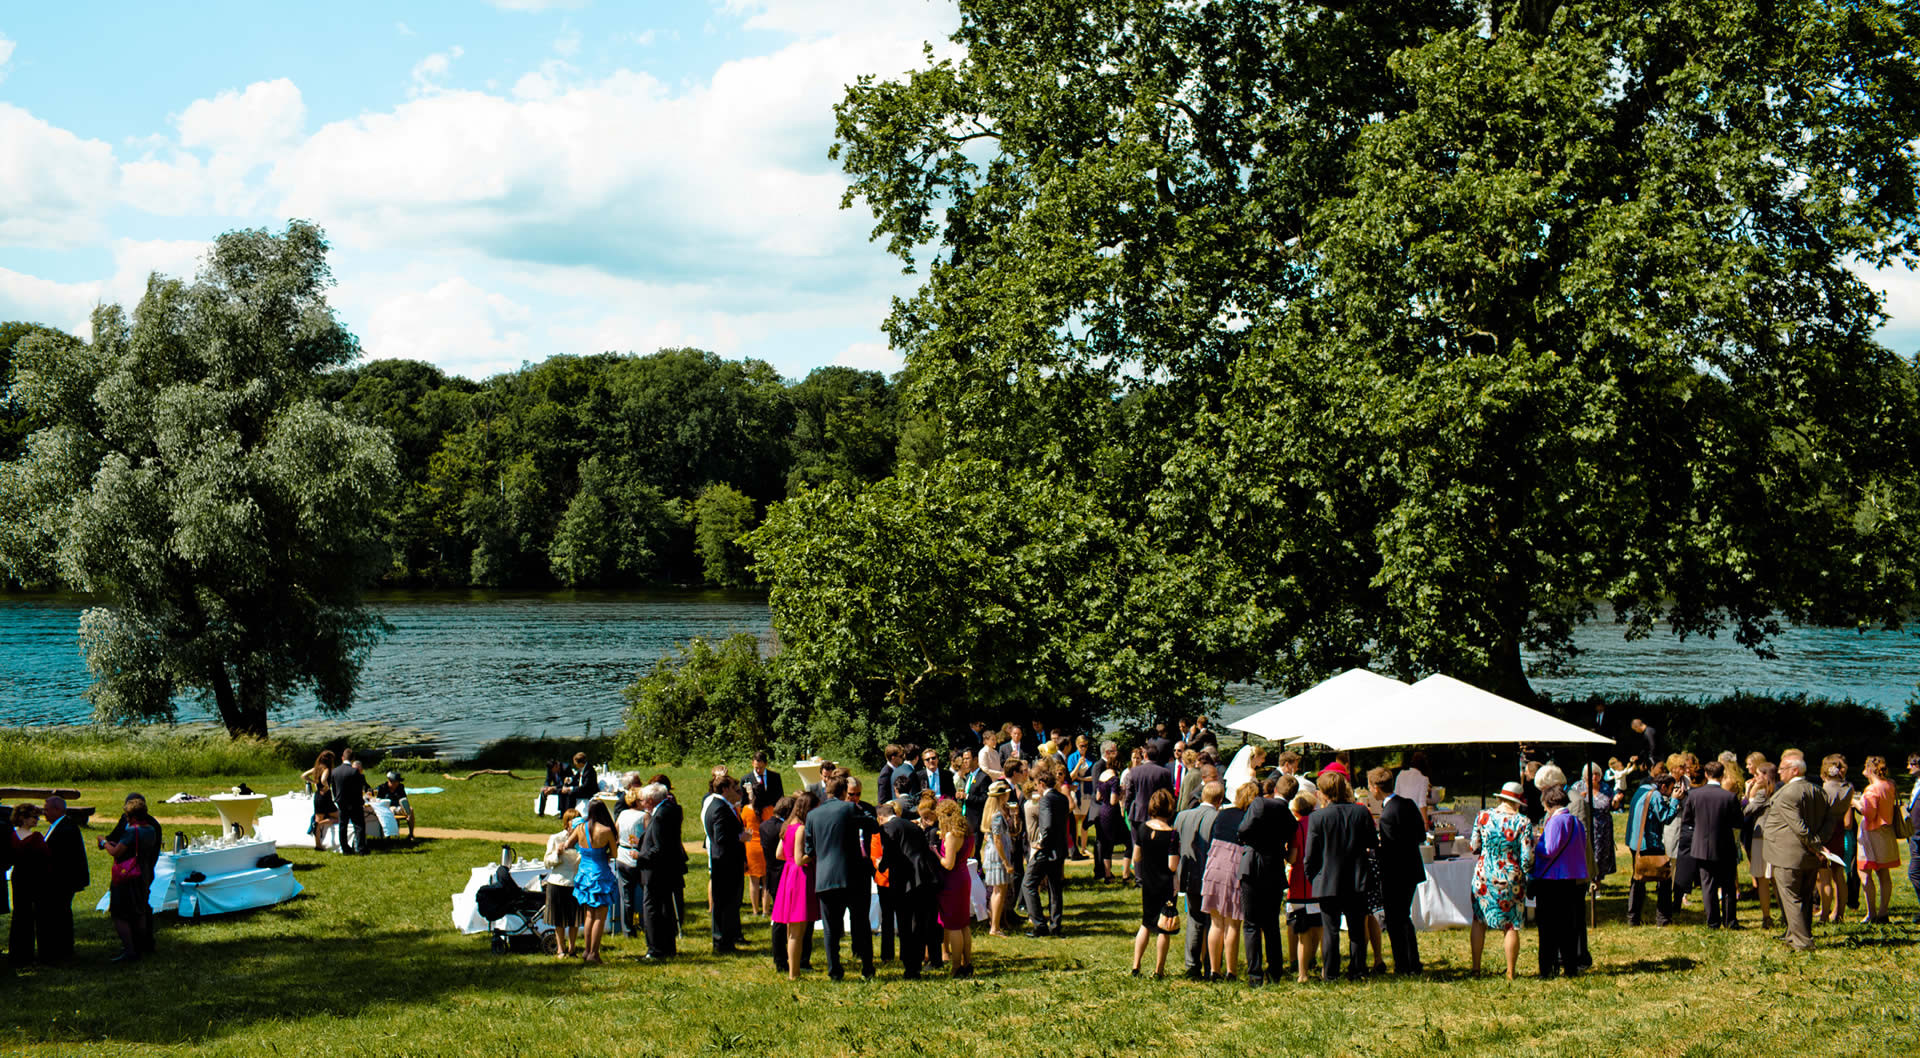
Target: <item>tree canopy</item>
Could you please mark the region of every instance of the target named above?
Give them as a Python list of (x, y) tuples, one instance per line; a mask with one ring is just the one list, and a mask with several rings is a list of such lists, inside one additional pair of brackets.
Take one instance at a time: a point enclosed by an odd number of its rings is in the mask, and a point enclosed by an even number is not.
[[(1573, 628), (1608, 608), (1630, 636), (1664, 621), (1679, 635), (1731, 633), (1761, 651), (1782, 619), (1844, 625), (1898, 624), (1915, 602), (1920, 396), (1913, 363), (1876, 343), (1881, 301), (1853, 269), (1920, 257), (1920, 78), (1913, 11), (1890, 0), (1494, 3), (1108, 0), (1072, 4), (961, 0), (963, 58), (934, 61), (898, 80), (861, 79), (839, 107), (837, 153), (889, 250), (926, 277), (887, 322), (909, 365), (908, 405), (939, 423), (943, 450), (1043, 480), (1077, 525), (1090, 507), (1113, 538), (1110, 566), (1057, 583), (1048, 598), (1077, 615), (1074, 680), (1122, 714), (1160, 712), (1249, 676), (1295, 686), (1356, 662), (1411, 676), (1442, 670), (1524, 697), (1523, 646), (1568, 659)], [(790, 602), (775, 572), (775, 624), (795, 652), (801, 628), (829, 638), (849, 626)], [(850, 588), (884, 583), (894, 566), (844, 569)], [(844, 518), (864, 501), (851, 495), (813, 520)]]
[(130, 320), (117, 305), (96, 309), (90, 343), (48, 333), (27, 337), (16, 348), (14, 397), (39, 424), (21, 457), (0, 467), (0, 559), (22, 583), (58, 580), (99, 598), (81, 619), (81, 637), (94, 682), (87, 692), (99, 715), (113, 719), (171, 718), (179, 693), (209, 698), (231, 734), (265, 735), (269, 710), (305, 689), (331, 712), (350, 707), (364, 656), (385, 626), (361, 604), (363, 589), (385, 560), (373, 515), (396, 478), (392, 442), (386, 430), (353, 422), (306, 394), (316, 373), (354, 360), (359, 347), (327, 306), (326, 243), (317, 228), (295, 221), (282, 234), (240, 230), (220, 237), (193, 283), (154, 275)]

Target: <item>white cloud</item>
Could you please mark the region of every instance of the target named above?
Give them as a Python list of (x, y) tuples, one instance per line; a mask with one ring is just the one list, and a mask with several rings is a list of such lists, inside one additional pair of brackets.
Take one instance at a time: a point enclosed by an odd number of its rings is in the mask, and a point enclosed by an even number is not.
[(865, 370), (878, 371), (890, 375), (904, 368), (904, 360), (884, 342), (853, 343), (834, 357), (833, 364)]
[(478, 379), (514, 368), (532, 356), (527, 330), (533, 314), (527, 306), (501, 294), (485, 290), (463, 277), (456, 275), (425, 288), (375, 294), (367, 287), (351, 288), (343, 283), (335, 303), (351, 303), (372, 296), (377, 298), (358, 330), (365, 355), (377, 359), (399, 358), (428, 360), (450, 371)]
[(452, 63), (464, 54), (464, 49), (457, 44), (445, 51), (430, 54), (415, 64), (411, 71), (411, 85), (408, 93), (413, 96), (429, 95), (442, 91), (442, 82), (451, 71)]
[(299, 140), (305, 127), (306, 107), (301, 92), (292, 81), (284, 78), (250, 84), (242, 91), (223, 91), (212, 98), (196, 100), (172, 119), (178, 140), (148, 151), (144, 156), (121, 167), (123, 199), (136, 208), (161, 215), (182, 215), (207, 211), (232, 216), (252, 213), (262, 205), (260, 184), (254, 177), (255, 170), (288, 152)]
[(556, 53), (565, 57), (571, 57), (577, 55), (582, 45), (582, 36), (578, 30), (568, 28), (553, 41), (553, 48)]
[(198, 241), (139, 240), (119, 239), (112, 244), (114, 271), (105, 279), (63, 283), (0, 268), (0, 319), (22, 319), (45, 323), (84, 337), (91, 337), (91, 313), (96, 304), (115, 303), (131, 312), (145, 292), (150, 273), (156, 272), (175, 278), (192, 279), (209, 245)]
[(400, 36), (407, 37), (417, 36), (416, 32), (404, 21), (397, 21), (395, 24), (395, 30)]
[(895, 35), (914, 35), (938, 43), (951, 34), (959, 22), (954, 0), (722, 0), (718, 6), (729, 14), (744, 16), (746, 28), (783, 32), (805, 37), (846, 32), (848, 27), (858, 26), (867, 31)]
[(4, 80), (6, 73), (4, 68), (10, 60), (16, 48), (16, 43), (0, 33), (0, 80)]
[(54, 126), (13, 105), (0, 102), (0, 245), (72, 246), (91, 242), (100, 236), (99, 216), (110, 203), (116, 178), (113, 149), (100, 140), (84, 140), (69, 131)]

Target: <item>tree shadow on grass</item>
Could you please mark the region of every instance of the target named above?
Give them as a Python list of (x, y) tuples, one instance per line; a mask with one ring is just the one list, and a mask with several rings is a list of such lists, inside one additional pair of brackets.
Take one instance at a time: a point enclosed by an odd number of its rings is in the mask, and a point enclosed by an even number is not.
[(226, 1038), (249, 1031), (259, 1024), (281, 1022), (292, 1012), (351, 1020), (388, 1008), (435, 1009), (456, 996), (512, 996), (538, 986), (546, 974), (563, 975), (578, 969), (539, 958), (491, 955), (486, 939), (421, 928), (371, 928), (343, 922), (337, 929), (314, 930), (301, 920), (326, 919), (329, 909), (299, 900), (188, 925), (168, 913), (159, 918), (158, 952), (132, 964), (109, 964), (107, 955), (117, 947), (92, 926), (83, 930), (76, 960), (63, 967), (36, 967), (30, 974), (31, 1001), (0, 1013), (0, 1037), (22, 1042), (67, 1042), (90, 1039), (151, 1046)]

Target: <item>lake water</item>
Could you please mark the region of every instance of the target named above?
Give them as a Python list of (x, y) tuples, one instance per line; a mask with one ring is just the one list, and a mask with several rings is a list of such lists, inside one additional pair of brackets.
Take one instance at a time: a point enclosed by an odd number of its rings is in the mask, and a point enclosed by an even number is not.
[[(370, 657), (352, 719), (422, 728), (456, 751), (510, 734), (563, 735), (618, 727), (622, 721), (621, 689), (656, 660), (695, 635), (716, 639), (744, 630), (772, 649), (771, 623), (763, 597), (739, 594), (547, 593), (446, 592), (377, 594), (371, 602), (395, 628)], [(1534, 680), (1535, 689), (1559, 697), (1596, 693), (1638, 693), (1650, 696), (1720, 697), (1734, 691), (1805, 694), (1851, 699), (1899, 714), (1920, 683), (1920, 645), (1914, 634), (1793, 628), (1778, 639), (1776, 660), (1760, 660), (1727, 639), (1677, 641), (1663, 631), (1649, 639), (1627, 643), (1610, 623), (1582, 628), (1576, 642), (1585, 650), (1577, 676)], [(0, 724), (82, 723), (90, 715), (83, 694), (89, 679), (77, 643), (77, 622), (85, 600), (70, 596), (0, 596)], [(1279, 699), (1279, 693), (1239, 684), (1218, 714), (1229, 720)], [(317, 717), (310, 701), (276, 714), (276, 721)], [(182, 720), (208, 719), (209, 712), (191, 704), (181, 710)]]

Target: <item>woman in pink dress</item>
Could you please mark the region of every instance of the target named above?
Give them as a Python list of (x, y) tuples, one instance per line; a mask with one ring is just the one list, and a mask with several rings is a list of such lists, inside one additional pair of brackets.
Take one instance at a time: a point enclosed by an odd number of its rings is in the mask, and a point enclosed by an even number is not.
[(971, 944), (971, 894), (972, 874), (967, 864), (976, 840), (970, 832), (960, 801), (946, 800), (938, 803), (936, 810), (936, 828), (940, 838), (939, 853), (942, 866), (947, 872), (937, 899), (938, 922), (945, 935), (946, 950), (953, 978), (972, 977)]
[(811, 862), (803, 862), (799, 840), (806, 816), (816, 801), (810, 793), (796, 795), (775, 856), (784, 863), (771, 917), (773, 922), (787, 925), (788, 975), (791, 980), (798, 980), (805, 954), (810, 941), (810, 925), (820, 917), (820, 906), (815, 890)]
[(1895, 790), (1888, 779), (1885, 758), (1871, 755), (1864, 763), (1863, 770), (1869, 785), (1856, 802), (1858, 821), (1856, 869), (1861, 879), (1864, 899), (1868, 907), (1864, 923), (1890, 923), (1891, 868), (1900, 865), (1901, 859), (1892, 824), (1897, 798)]

